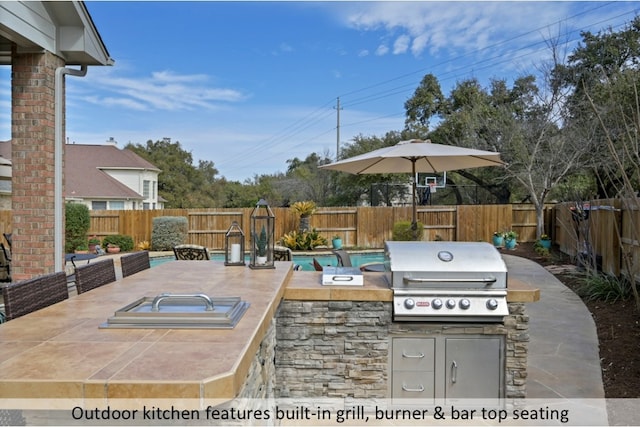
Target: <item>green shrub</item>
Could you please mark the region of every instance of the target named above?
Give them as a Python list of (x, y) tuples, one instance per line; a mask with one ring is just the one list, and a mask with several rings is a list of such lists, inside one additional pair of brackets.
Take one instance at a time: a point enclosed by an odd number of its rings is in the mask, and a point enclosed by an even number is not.
[(394, 224), (392, 232), (392, 241), (412, 241), (414, 240), (418, 241), (422, 240), (424, 232), (423, 225), (421, 222), (417, 222), (417, 228), (414, 239), (414, 230), (411, 229), (412, 221), (399, 221)]
[(534, 243), (534, 251), (540, 256), (544, 258), (546, 258), (550, 256), (550, 250), (536, 243), (535, 245)]
[(612, 275), (595, 272), (586, 275), (582, 284), (577, 290), (578, 295), (588, 300), (595, 300), (607, 302), (613, 302), (627, 299), (631, 294), (631, 287), (629, 282), (623, 278), (618, 278)]
[(312, 250), (319, 246), (326, 246), (328, 242), (315, 228), (310, 231), (300, 232), (294, 230), (284, 235), (281, 240), (282, 245), (292, 250)]
[(86, 205), (78, 203), (65, 203), (65, 253), (72, 253), (77, 249), (83, 247), (87, 247), (87, 234), (90, 227), (90, 216), (88, 207)]
[(104, 237), (102, 241), (102, 245), (106, 248), (108, 245), (112, 245), (120, 247), (120, 250), (124, 252), (132, 251), (134, 247), (133, 237), (126, 235), (117, 235), (109, 235)]
[(187, 239), (188, 229), (188, 221), (186, 217), (178, 216), (165, 216), (153, 218), (152, 225), (151, 247), (157, 251), (166, 251), (171, 250), (174, 246), (185, 243)]

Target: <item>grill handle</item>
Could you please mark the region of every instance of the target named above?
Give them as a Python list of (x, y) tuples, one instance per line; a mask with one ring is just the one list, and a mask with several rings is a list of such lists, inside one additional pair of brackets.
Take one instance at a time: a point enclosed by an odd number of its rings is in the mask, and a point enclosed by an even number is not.
[(405, 284), (412, 283), (478, 283), (493, 284), (497, 282), (497, 278), (493, 277), (481, 278), (474, 279), (474, 278), (463, 279), (447, 278), (409, 278), (411, 277), (403, 277), (403, 281)]

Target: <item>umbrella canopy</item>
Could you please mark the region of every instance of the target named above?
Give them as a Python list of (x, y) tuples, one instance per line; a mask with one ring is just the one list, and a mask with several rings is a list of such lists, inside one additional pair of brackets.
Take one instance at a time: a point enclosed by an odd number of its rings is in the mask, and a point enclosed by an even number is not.
[(411, 139), (413, 140), (402, 141), (393, 146), (387, 147), (319, 167), (322, 168), (357, 174), (407, 173), (411, 173), (413, 178), (413, 216), (412, 225), (416, 227), (416, 187), (415, 176), (416, 172), (433, 173), (489, 166), (504, 166), (499, 153), (461, 147), (432, 143), (428, 140)]

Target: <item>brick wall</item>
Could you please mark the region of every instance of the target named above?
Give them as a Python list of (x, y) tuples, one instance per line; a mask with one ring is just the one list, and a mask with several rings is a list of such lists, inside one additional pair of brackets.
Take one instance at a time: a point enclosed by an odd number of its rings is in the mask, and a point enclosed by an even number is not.
[(55, 69), (65, 65), (63, 60), (48, 52), (13, 55), (12, 62), (12, 178), (13, 243), (12, 250), (13, 280), (20, 280), (55, 271), (54, 249), (54, 176), (55, 122)]

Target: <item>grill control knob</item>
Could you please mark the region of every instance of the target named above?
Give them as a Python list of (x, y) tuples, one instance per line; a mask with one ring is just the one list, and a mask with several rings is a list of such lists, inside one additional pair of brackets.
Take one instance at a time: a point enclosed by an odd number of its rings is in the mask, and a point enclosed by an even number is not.
[(432, 307), (436, 310), (438, 310), (442, 308), (443, 304), (442, 300), (438, 298), (437, 298), (432, 301)]
[(465, 298), (464, 298), (460, 300), (459, 305), (461, 309), (465, 310), (469, 309), (471, 304), (469, 299)]
[(404, 304), (405, 308), (410, 310), (414, 308), (415, 306), (415, 301), (411, 298), (407, 298), (406, 300), (405, 298)]
[(490, 310), (496, 310), (498, 307), (498, 302), (496, 299), (492, 298), (486, 301), (486, 307)]
[(446, 302), (446, 306), (448, 309), (452, 309), (455, 308), (456, 304), (455, 300), (453, 299), (448, 299)]

